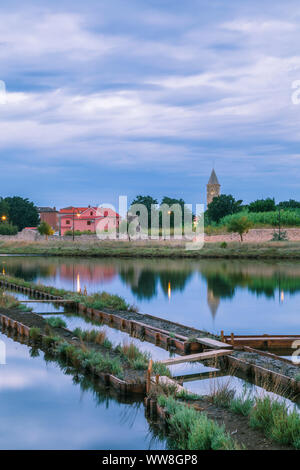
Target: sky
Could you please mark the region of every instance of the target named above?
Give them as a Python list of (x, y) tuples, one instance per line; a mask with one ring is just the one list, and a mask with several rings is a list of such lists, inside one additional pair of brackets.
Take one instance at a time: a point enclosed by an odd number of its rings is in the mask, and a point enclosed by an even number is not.
[(1, 197), (19, 195), (34, 201), (37, 205), (62, 207), (70, 205), (116, 204), (119, 195), (127, 195), (129, 202), (138, 194), (149, 194), (159, 200), (164, 196), (183, 198), (188, 204), (205, 203), (205, 185), (214, 166), (223, 191), (247, 202), (258, 198), (273, 197), (278, 201), (291, 198), (300, 200), (300, 105), (296, 96), (300, 85), (300, 4), (296, 1), (185, 0), (90, 0), (80, 1), (58, 0), (11, 0), (0, 5), (0, 78), (6, 85), (5, 100), (0, 88), (0, 135)]

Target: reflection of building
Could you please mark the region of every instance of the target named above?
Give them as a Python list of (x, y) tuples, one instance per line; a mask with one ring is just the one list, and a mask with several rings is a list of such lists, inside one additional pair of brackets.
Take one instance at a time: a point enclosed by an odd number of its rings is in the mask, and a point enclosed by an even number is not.
[(81, 283), (90, 282), (98, 282), (112, 280), (117, 274), (115, 267), (107, 265), (87, 265), (76, 263), (72, 264), (62, 264), (60, 267), (60, 275), (62, 279), (67, 279), (72, 280), (74, 276), (79, 275)]
[(220, 302), (220, 297), (215, 296), (212, 290), (208, 288), (207, 291), (207, 302), (213, 318), (215, 318)]
[(213, 169), (207, 185), (207, 205), (209, 205), (212, 201), (214, 197), (218, 197), (220, 194), (220, 185), (214, 169)]

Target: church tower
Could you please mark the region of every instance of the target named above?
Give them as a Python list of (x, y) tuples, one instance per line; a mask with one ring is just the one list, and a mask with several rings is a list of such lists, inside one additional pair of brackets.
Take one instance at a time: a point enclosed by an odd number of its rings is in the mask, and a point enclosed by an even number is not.
[(207, 186), (207, 206), (212, 202), (213, 198), (219, 196), (220, 194), (220, 187), (221, 187), (218, 180), (214, 169), (213, 169), (210, 176)]

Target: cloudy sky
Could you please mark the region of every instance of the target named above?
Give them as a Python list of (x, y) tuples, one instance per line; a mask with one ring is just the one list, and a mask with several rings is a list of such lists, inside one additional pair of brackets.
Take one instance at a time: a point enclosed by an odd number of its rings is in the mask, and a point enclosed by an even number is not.
[(0, 105), (0, 126), (1, 196), (20, 194), (31, 199), (39, 205), (55, 205), (60, 207), (72, 204), (115, 203), (119, 194), (127, 194), (130, 201), (136, 194), (150, 194), (159, 198), (165, 195), (184, 198), (187, 203), (204, 202), (205, 186), (213, 165), (225, 192), (247, 201), (260, 197), (275, 196), (277, 200), (292, 198), (300, 200), (300, 106), (292, 102), (292, 84), (300, 79), (300, 6), (298, 1), (256, 0), (245, 2), (230, 0), (87, 0), (80, 2), (65, 0), (32, 0), (24, 1), (13, 0), (0, 6), (0, 79), (6, 83), (6, 102)]

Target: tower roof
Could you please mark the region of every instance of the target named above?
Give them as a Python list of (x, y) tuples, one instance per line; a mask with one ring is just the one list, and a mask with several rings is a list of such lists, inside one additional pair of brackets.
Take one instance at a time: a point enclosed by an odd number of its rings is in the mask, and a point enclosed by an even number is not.
[(213, 169), (210, 176), (208, 183), (209, 184), (215, 184), (219, 185), (219, 182), (214, 169)]

